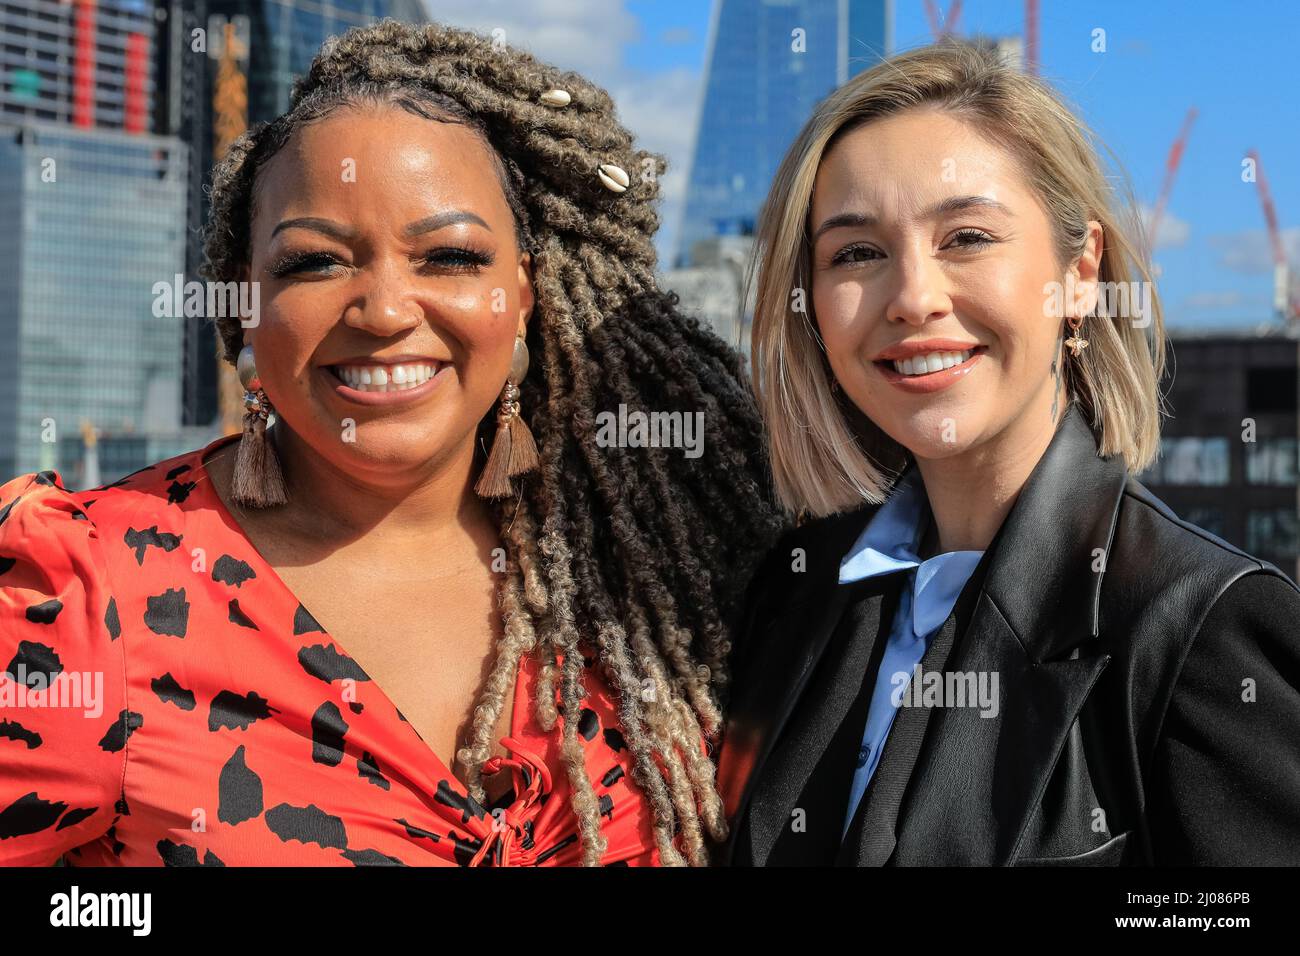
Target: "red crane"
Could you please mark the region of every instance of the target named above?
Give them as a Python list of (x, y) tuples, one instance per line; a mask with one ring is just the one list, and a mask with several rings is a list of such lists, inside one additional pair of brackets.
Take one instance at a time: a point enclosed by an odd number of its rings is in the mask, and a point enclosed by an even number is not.
[(1197, 108), (1191, 107), (1186, 115), (1180, 132), (1170, 149), (1166, 163), (1165, 178), (1148, 229), (1148, 255), (1154, 252), (1158, 232), (1186, 145), (1191, 128), (1197, 116)]
[(1289, 281), (1289, 269), (1286, 252), (1282, 240), (1274, 203), (1257, 152), (1252, 149), (1247, 154), (1254, 166), (1255, 179), (1268, 230), (1274, 261), (1274, 308), (1279, 319), (1300, 319), (1300, 294), (1294, 294)]
[(933, 36), (936, 41), (945, 36), (955, 33), (957, 23), (962, 5), (961, 0), (953, 0), (941, 25), (939, 21), (937, 8), (934, 0), (925, 0), (925, 6), (927, 17)]
[(1039, 53), (1038, 4), (1037, 0), (1026, 0), (1025, 9), (1025, 67), (1027, 74), (1038, 75)]
[[(1025, 13), (1025, 70), (1032, 75), (1036, 75), (1038, 71), (1039, 55), (1038, 30), (1038, 0), (1026, 0)], [(955, 34), (962, 5), (961, 0), (953, 0), (942, 23), (939, 19), (937, 6), (934, 0), (925, 0), (925, 10), (933, 37), (937, 41), (946, 36)]]

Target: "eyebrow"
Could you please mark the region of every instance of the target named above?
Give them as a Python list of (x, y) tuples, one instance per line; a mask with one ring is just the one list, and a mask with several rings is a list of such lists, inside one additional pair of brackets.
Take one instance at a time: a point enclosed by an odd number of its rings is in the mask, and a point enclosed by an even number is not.
[[(1007, 215), (1014, 215), (1006, 205), (989, 197), (969, 195), (949, 197), (937, 203), (921, 214), (921, 218), (928, 219), (973, 208), (987, 208), (1002, 212)], [(863, 213), (847, 212), (829, 217), (818, 227), (812, 238), (814, 242), (831, 229), (846, 227), (864, 227), (876, 225), (878, 221), (877, 217)]]
[[(480, 216), (465, 210), (450, 210), (418, 220), (406, 226), (403, 231), (405, 236), (413, 237), (437, 230), (449, 225), (465, 222), (477, 224), (491, 232), (491, 228)], [(317, 217), (300, 217), (282, 221), (273, 228), (272, 238), (281, 231), (292, 228), (302, 228), (316, 231), (341, 241), (356, 237), (355, 231), (331, 220)]]

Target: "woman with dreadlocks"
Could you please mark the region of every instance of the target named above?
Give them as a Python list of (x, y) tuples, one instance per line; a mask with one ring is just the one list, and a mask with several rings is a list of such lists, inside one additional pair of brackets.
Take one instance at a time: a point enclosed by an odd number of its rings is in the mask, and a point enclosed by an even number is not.
[[(17, 479), (0, 489), (0, 640), (8, 733), (0, 738), (0, 863), (96, 865), (702, 864), (726, 830), (710, 757), (725, 689), (726, 627), (742, 584), (776, 529), (760, 462), (760, 424), (735, 356), (655, 287), (653, 237), (661, 158), (636, 150), (604, 90), (471, 33), (386, 21), (330, 41), (295, 86), (289, 112), (242, 135), (214, 170), (206, 274), (214, 283), (250, 283), (257, 309), (217, 320), (226, 360), (236, 364), (245, 390), (245, 431), (90, 492), (68, 492), (53, 471)], [(629, 410), (703, 422), (703, 458), (674, 447), (606, 447), (597, 418)]]

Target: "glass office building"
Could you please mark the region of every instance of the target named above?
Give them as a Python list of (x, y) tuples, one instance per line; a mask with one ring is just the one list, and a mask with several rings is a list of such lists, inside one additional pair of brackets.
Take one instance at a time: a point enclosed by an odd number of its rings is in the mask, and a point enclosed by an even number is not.
[(179, 320), (154, 317), (154, 284), (183, 271), (186, 191), (186, 149), (175, 139), (58, 124), (0, 124), (0, 275), (0, 479), (43, 468), (58, 468), (70, 487), (78, 487), (83, 476), (82, 428), (89, 425), (102, 435), (101, 448), (112, 458), (116, 438), (140, 451), (101, 473), (105, 481), (146, 464), (149, 450), (179, 433), (182, 330)]
[(783, 155), (816, 104), (845, 81), (888, 55), (892, 41), (893, 0), (714, 0), (703, 103), (674, 266), (694, 265), (696, 244), (718, 235), (751, 235), (759, 209)]
[(249, 121), (268, 120), (288, 109), (292, 81), (306, 70), (326, 39), (385, 17), (411, 22), (424, 22), (428, 19), (419, 0), (223, 0), (209, 0), (210, 13), (220, 16), (248, 15), (251, 29), (249, 73)]
[(1162, 427), (1161, 456), (1137, 477), (1181, 517), (1278, 567), (1300, 581), (1300, 380), (1300, 326), (1278, 324), (1256, 327), (1176, 329), (1169, 336), (1178, 361), (1161, 386), (1171, 414)]
[(0, 120), (8, 122), (48, 121), (88, 128), (124, 129), (131, 132), (149, 132), (154, 93), (151, 60), (155, 37), (154, 0), (0, 0)]

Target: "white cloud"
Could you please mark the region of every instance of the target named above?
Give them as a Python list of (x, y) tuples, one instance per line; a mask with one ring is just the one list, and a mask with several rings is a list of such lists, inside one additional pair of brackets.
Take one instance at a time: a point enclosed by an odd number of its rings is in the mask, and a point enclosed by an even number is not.
[(656, 237), (662, 267), (667, 261), (682, 212), (701, 96), (702, 71), (681, 67), (652, 72), (631, 69), (624, 63), (623, 47), (641, 38), (641, 21), (626, 9), (623, 0), (536, 0), (527, 4), (502, 0), (429, 0), (427, 5), (434, 21), (491, 35), (493, 29), (505, 30), (505, 41), (559, 67), (574, 70), (606, 88), (615, 101), (618, 118), (634, 134), (639, 147), (664, 155), (669, 169), (661, 181), (660, 230)]
[(662, 224), (657, 238), (662, 268), (672, 247), (684, 204), (699, 107), (702, 80), (700, 72), (681, 67), (657, 73), (649, 78), (631, 76), (608, 88), (618, 107), (619, 116), (636, 137), (642, 147), (664, 155), (668, 161), (668, 170), (660, 182), (661, 198), (660, 213)]
[(640, 36), (640, 21), (618, 0), (534, 0), (528, 4), (506, 0), (429, 0), (426, 4), (432, 19), (438, 22), (491, 35), (494, 29), (505, 30), (505, 43), (527, 51), (545, 61), (589, 75), (594, 81), (607, 84), (617, 77), (621, 69), (623, 45), (634, 41)]
[[(1190, 236), (1190, 224), (1174, 215), (1167, 207), (1163, 214), (1154, 243), (1154, 249), (1181, 247), (1186, 244)], [(1140, 212), (1144, 228), (1150, 230), (1155, 209), (1143, 203), (1140, 207)]]
[(1208, 310), (1236, 310), (1255, 309), (1268, 306), (1271, 302), (1271, 297), (1258, 293), (1248, 293), (1232, 290), (1213, 291), (1207, 290), (1190, 294), (1184, 298), (1180, 304), (1183, 309)]
[[(1219, 265), (1228, 270), (1242, 274), (1253, 275), (1272, 274), (1274, 263), (1271, 241), (1265, 228), (1232, 234), (1222, 234), (1209, 237), (1209, 242), (1219, 253)], [(1290, 263), (1300, 261), (1300, 226), (1280, 230), (1284, 250)]]

